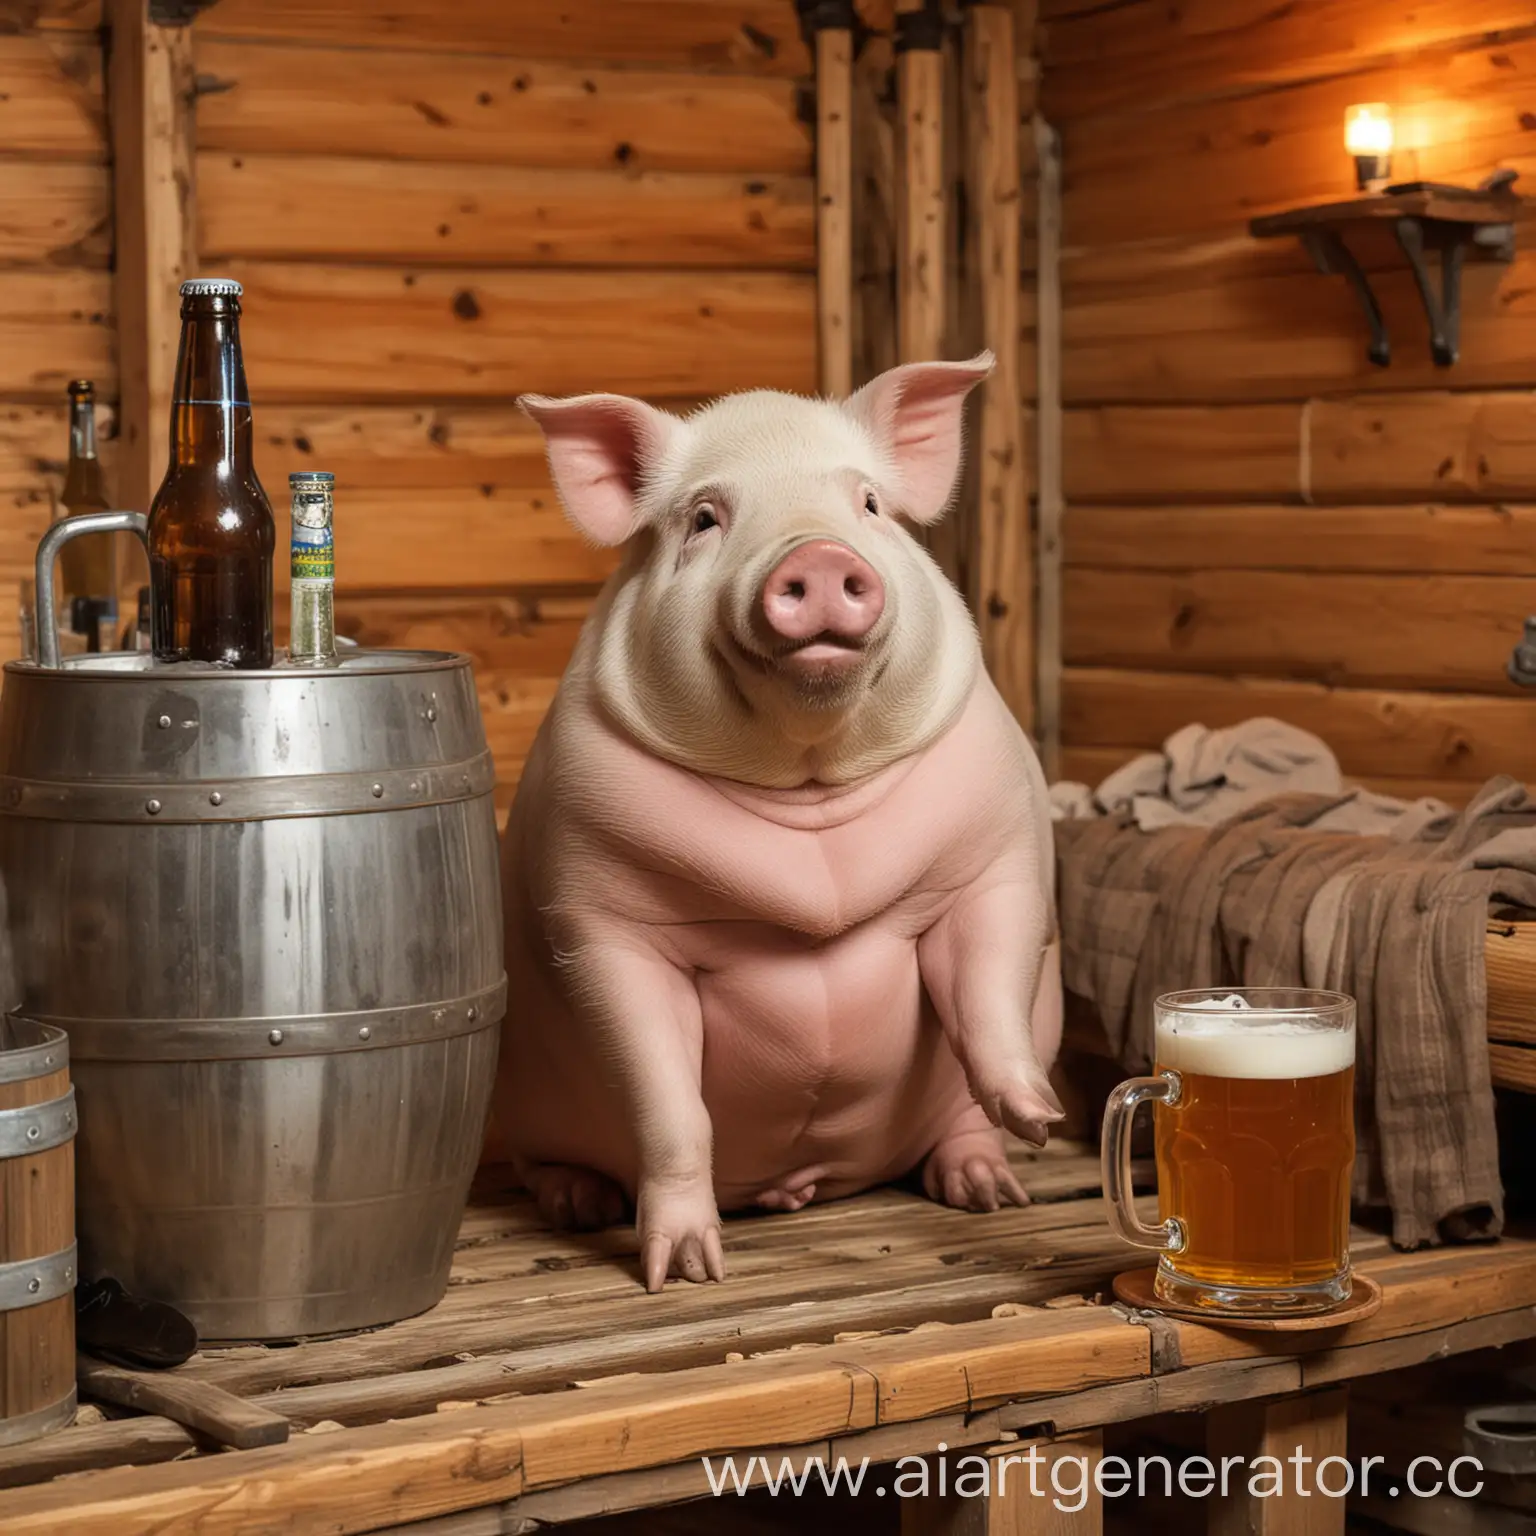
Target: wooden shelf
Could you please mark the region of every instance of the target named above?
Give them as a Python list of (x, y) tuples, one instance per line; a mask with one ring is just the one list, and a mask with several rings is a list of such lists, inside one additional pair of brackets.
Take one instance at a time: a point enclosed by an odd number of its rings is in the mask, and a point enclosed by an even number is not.
[(1305, 206), (1251, 220), (1249, 232), (1260, 238), (1305, 232), (1320, 228), (1338, 229), (1352, 225), (1407, 217), (1474, 226), (1501, 226), (1511, 224), (1518, 216), (1524, 200), (1506, 189), (1489, 190), (1426, 186), (1419, 190), (1367, 195), (1343, 201)]
[[(1055, 1142), (1039, 1154), (1016, 1148), (1014, 1162), (1035, 1203), (985, 1216), (952, 1211), (895, 1188), (789, 1214), (727, 1218), (724, 1235), (732, 1276), (722, 1285), (669, 1284), (660, 1296), (643, 1291), (631, 1227), (578, 1236), (548, 1232), (526, 1199), (485, 1169), (463, 1223), (449, 1294), (430, 1313), (380, 1330), (289, 1347), (208, 1349), (162, 1379), (217, 1387), (291, 1423), (286, 1444), (225, 1452), (159, 1413), (85, 1424), (0, 1453), (0, 1524), (9, 1536), (143, 1536), (195, 1530), (203, 1536), (386, 1530), (411, 1520), (460, 1536), (487, 1536), (621, 1510), (709, 1497), (702, 1456), (829, 1458), (889, 1466), (900, 1456), (930, 1456), (941, 1441), (955, 1454), (1093, 1431), (1154, 1413), (1209, 1409), (1235, 1423), (1254, 1405), (1361, 1376), (1536, 1336), (1536, 1242), (1526, 1228), (1496, 1243), (1399, 1254), (1381, 1231), (1353, 1229), (1351, 1259), (1383, 1287), (1383, 1307), (1371, 1318), (1323, 1332), (1252, 1334), (1114, 1308), (1111, 1279), (1141, 1261), (1106, 1225), (1096, 1148)], [(986, 1531), (1059, 1532), (1042, 1509), (1028, 1520), (990, 1510)]]
[[(1415, 278), (1429, 324), (1432, 357), (1439, 367), (1453, 366), (1459, 354), (1460, 276), (1466, 260), (1509, 262), (1514, 255), (1516, 219), (1525, 201), (1504, 186), (1478, 189), (1426, 184), (1335, 202), (1302, 207), (1250, 220), (1249, 232), (1257, 238), (1293, 236), (1301, 240), (1320, 272), (1343, 275), (1355, 290), (1366, 314), (1371, 336), (1367, 354), (1375, 365), (1386, 367), (1391, 361), (1391, 343), (1369, 279), (1345, 240), (1347, 232), (1388, 225)], [(1440, 255), (1439, 291), (1432, 282), (1428, 259), (1431, 252)]]

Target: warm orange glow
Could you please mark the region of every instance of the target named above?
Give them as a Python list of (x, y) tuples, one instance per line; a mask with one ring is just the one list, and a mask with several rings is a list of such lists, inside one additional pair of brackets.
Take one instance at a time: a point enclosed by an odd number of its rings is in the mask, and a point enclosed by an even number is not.
[(1345, 116), (1345, 142), (1348, 153), (1355, 156), (1390, 156), (1394, 146), (1393, 120), (1390, 107), (1382, 102), (1349, 106)]

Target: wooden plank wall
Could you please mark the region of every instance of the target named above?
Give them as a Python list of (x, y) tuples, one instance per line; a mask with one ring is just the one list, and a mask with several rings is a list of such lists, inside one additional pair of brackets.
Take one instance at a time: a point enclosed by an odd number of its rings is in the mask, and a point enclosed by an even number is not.
[(195, 24), (198, 249), (202, 272), (234, 275), (246, 285), (244, 336), (258, 427), (260, 476), (277, 503), (292, 469), (329, 468), (337, 474), (338, 580), (345, 588), (341, 627), (367, 644), (457, 648), (473, 655), (505, 803), (610, 555), (589, 548), (565, 523), (548, 483), (538, 438), (512, 405), (517, 393), (616, 390), (667, 403), (749, 386), (816, 389), (813, 133), (800, 116), (797, 89), (811, 68), (791, 0), (568, 0), (557, 8), (532, 0), (402, 0), (380, 15), (353, 0), (218, 0)]
[[(337, 473), (341, 627), (366, 644), (456, 648), (474, 657), (504, 806), (611, 555), (590, 548), (566, 525), (548, 481), (539, 439), (512, 404), (517, 393), (613, 389), (676, 405), (745, 386), (816, 390), (814, 143), (808, 108), (813, 64), (789, 0), (466, 0), (446, 11), (432, 0), (399, 0), (383, 14), (357, 0), (213, 0), (193, 25), (192, 192), (198, 270), (238, 277), (246, 287), (244, 338), (257, 424), (258, 469), (283, 526), (289, 471), (325, 467)], [(0, 656), (17, 653), (16, 594), (50, 510), (66, 451), (63, 383), (80, 373), (98, 380), (109, 470), (116, 384), (110, 122), (103, 88), (111, 36), (100, 0), (0, 0), (0, 406)], [(892, 0), (860, 0), (860, 276), (860, 378), (892, 362)], [(959, 355), (978, 344), (967, 283), (966, 82), (957, 24), (948, 57), (946, 125), (952, 322), (945, 350)], [(1025, 398), (1033, 397), (1033, 5), (1016, 4), (1024, 191), (1021, 355)], [(278, 628), (286, 621), (286, 574), (279, 560)], [(968, 547), (975, 518), (959, 514)]]
[(1337, 749), (1348, 772), (1394, 790), (1458, 795), (1498, 771), (1536, 779), (1536, 702), (1504, 681), (1504, 668), (1536, 593), (1536, 218), (1524, 222), (1513, 268), (1479, 267), (1469, 274), (1460, 365), (1437, 371), (1407, 274), (1385, 251), (1371, 252), (1397, 355), (1386, 371), (1366, 363), (1364, 319), (1342, 279), (1317, 275), (1291, 242), (1254, 242), (1244, 233), (1250, 216), (1354, 192), (1341, 129), (1348, 103), (1388, 100), (1399, 118), (1395, 176), (1474, 183), (1500, 166), (1518, 170), (1536, 194), (1536, 27), (1530, 7), (1498, 0), (1394, 6), (1383, 0), (1302, 0), (1280, 8), (1208, 0), (1172, 7), (1159, 0), (1042, 0), (1043, 109), (1064, 137), (1065, 452), (1064, 723), (1067, 774), (1090, 780), (1191, 720), (1217, 726), (1269, 712), (1320, 733)]
[(110, 175), (100, 36), (101, 0), (32, 0), (0, 6), (0, 659), (19, 653), (19, 582), (30, 574), (36, 543), (48, 522), (68, 452), (65, 384), (76, 376), (94, 377), (105, 405), (102, 425), (109, 430), (116, 383), (112, 331)]

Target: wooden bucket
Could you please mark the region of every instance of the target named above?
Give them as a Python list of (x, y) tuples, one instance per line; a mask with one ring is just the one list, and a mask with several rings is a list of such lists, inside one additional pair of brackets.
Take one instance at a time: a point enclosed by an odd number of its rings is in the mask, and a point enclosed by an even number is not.
[(1488, 1031), (1491, 1074), (1494, 1086), (1536, 1093), (1536, 922), (1529, 913), (1501, 910), (1490, 913), (1485, 938)]
[(70, 1079), (67, 1037), (62, 1030), (13, 1015), (0, 1018), (0, 1447), (27, 1441), (71, 1424), (76, 1410), (74, 1165), (75, 1101)]

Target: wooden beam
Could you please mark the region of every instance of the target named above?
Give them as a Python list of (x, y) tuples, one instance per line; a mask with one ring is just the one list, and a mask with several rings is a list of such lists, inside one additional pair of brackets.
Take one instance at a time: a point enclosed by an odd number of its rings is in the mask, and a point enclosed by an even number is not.
[(1133, 570), (1191, 571), (1212, 569), (1455, 576), (1536, 576), (1536, 505), (1489, 506), (1337, 506), (1249, 505), (1180, 507), (1091, 505), (1070, 508), (1065, 522), (1065, 559), (1067, 566)]
[(1531, 607), (1530, 579), (1522, 576), (1409, 576), (1249, 570), (1131, 571), (1071, 567), (1063, 575), (1063, 654), (1068, 665), (1255, 676), (1403, 689), (1428, 688), (1519, 696), (1504, 672)]
[(151, 23), (146, 0), (110, 0), (109, 86), (116, 224), (116, 299), (120, 377), (118, 504), (144, 512), (161, 478), (168, 453), (169, 406), (179, 334), (179, 284), (196, 270), (194, 199), (193, 110), (193, 63), (190, 30)]
[(898, 30), (897, 74), (898, 94), (897, 169), (898, 230), (898, 349), (901, 362), (931, 360), (941, 357), (945, 322), (945, 196), (943, 150), (943, 53), (938, 45), (930, 46), (924, 30), (941, 26), (937, 13), (918, 0), (904, 0), (898, 12), (898, 28), (906, 27), (906, 41)]
[(275, 39), (282, 43), (332, 43), (360, 53), (390, 47), (481, 56), (504, 55), (588, 63), (607, 59), (626, 64), (662, 64), (699, 72), (701, 65), (726, 76), (774, 75), (793, 78), (806, 72), (810, 63), (791, 7), (782, 0), (650, 0), (637, 4), (614, 4), (612, 0), (562, 0), (561, 5), (509, 4), (504, 0), (471, 0), (446, 8), (436, 0), (391, 0), (389, 7), (367, 7), (360, 13), (356, 0), (224, 0), (199, 22), (199, 32), (242, 40)]
[(852, 318), (853, 270), (852, 221), (853, 187), (853, 47), (851, 30), (825, 27), (816, 33), (817, 144), (816, 148), (819, 377), (822, 394), (841, 399), (853, 392)]
[(438, 399), (505, 400), (524, 390), (558, 394), (605, 388), (654, 399), (710, 395), (755, 387), (815, 391), (815, 278), (808, 272), (633, 270), (618, 280), (612, 272), (576, 269), (410, 268), (242, 260), (222, 263), (222, 272), (244, 283), (251, 322), (243, 335), (248, 373), (263, 409), (276, 402), (394, 403)]
[(964, 71), (967, 106), (967, 179), (971, 218), (970, 269), (980, 303), (982, 344), (997, 356), (997, 369), (983, 387), (976, 454), (977, 504), (974, 539), (976, 613), (986, 665), (1005, 702), (1027, 730), (1035, 721), (1035, 620), (1034, 575), (1023, 440), (1024, 416), (1020, 374), (1020, 187), (1017, 71), (1013, 11), (1000, 5), (976, 5), (966, 13)]
[(1064, 674), (1064, 733), (1073, 748), (1117, 748), (1129, 753), (1157, 749), (1176, 731), (1194, 721), (1216, 730), (1262, 716), (1276, 717), (1318, 736), (1327, 743), (1348, 775), (1466, 781), (1476, 785), (1501, 772), (1536, 781), (1536, 741), (1529, 697), (1338, 688), (1292, 680), (1073, 667)]
[[(216, 87), (198, 99), (198, 142), (203, 150), (236, 154), (309, 154), (525, 168), (655, 170), (808, 175), (812, 169), (813, 133), (798, 117), (794, 79), (756, 79), (699, 69), (621, 67), (596, 54), (581, 64), (563, 64), (537, 53), (511, 58), (488, 56), (483, 43), (458, 52), (438, 53), (367, 46), (388, 32), (388, 19), (373, 11), (368, 29), (359, 28), (355, 0), (338, 0), (334, 11), (346, 30), (344, 46), (295, 46), (294, 34), (277, 42), (229, 41), (203, 35), (205, 26), (234, 14), (227, 0), (222, 0), (198, 30), (197, 71)], [(479, 14), (504, 13), (532, 48), (538, 7), (487, 0)], [(608, 4), (610, 18), (626, 13)]]
[(854, 65), (853, 93), (854, 181), (854, 227), (856, 244), (856, 304), (853, 322), (854, 379), (861, 385), (896, 363), (896, 267), (898, 183), (895, 114), (888, 87), (893, 71), (890, 37), (876, 35), (867, 39)]
[(1275, 1400), (1225, 1406), (1208, 1417), (1208, 1456), (1219, 1476), (1225, 1458), (1241, 1458), (1224, 1489), (1219, 1480), (1212, 1494), (1207, 1529), (1212, 1536), (1343, 1536), (1346, 1508), (1344, 1497), (1329, 1497), (1323, 1489), (1342, 1490), (1346, 1474), (1347, 1390), (1339, 1388)]
[(1071, 410), (1065, 420), (1066, 490), (1073, 502), (1176, 503), (1295, 501), (1396, 504), (1424, 500), (1469, 502), (1536, 498), (1536, 417), (1528, 388), (1506, 391), (1421, 391), (1249, 404), (1102, 406)]
[(1036, 392), (1036, 528), (1034, 536), (1036, 579), (1036, 736), (1048, 778), (1058, 773), (1062, 739), (1061, 698), (1063, 628), (1062, 551), (1064, 435), (1063, 430), (1061, 250), (1062, 235), (1062, 159), (1059, 135), (1037, 114), (1031, 124), (1038, 168), (1038, 238), (1035, 340)]
[(969, 1455), (929, 1459), (925, 1466), (931, 1485), (937, 1488), (941, 1464), (944, 1491), (902, 1501), (901, 1536), (1102, 1536), (1104, 1503), (1095, 1478), (1103, 1452), (1101, 1431), (1095, 1430), (1057, 1441), (1004, 1443)]
[(816, 219), (809, 176), (503, 167), (350, 157), (202, 152), (197, 161), (199, 250), (208, 264), (227, 258), (421, 263), (436, 266), (603, 267), (675, 267), (813, 271), (817, 264)]

